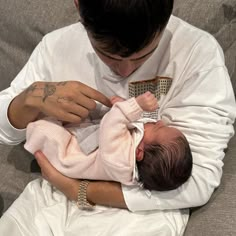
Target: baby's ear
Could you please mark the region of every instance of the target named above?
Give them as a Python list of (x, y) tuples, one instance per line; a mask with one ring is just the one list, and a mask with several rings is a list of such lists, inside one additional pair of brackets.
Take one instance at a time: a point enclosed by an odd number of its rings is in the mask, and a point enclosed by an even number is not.
[(143, 160), (144, 152), (143, 146), (141, 145), (139, 145), (136, 150), (136, 161), (139, 161)]

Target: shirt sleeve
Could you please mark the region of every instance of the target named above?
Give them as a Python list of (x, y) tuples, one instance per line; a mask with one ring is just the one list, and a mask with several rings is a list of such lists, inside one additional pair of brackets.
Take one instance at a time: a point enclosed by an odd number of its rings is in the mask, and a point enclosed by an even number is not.
[[(225, 155), (224, 151), (227, 147), (227, 143), (234, 133), (233, 125), (236, 114), (236, 108), (234, 94), (228, 73), (224, 63), (224, 59), (221, 49), (217, 46), (212, 49), (206, 50), (208, 46), (196, 48), (186, 65), (181, 77), (176, 79), (173, 83), (170, 90), (166, 96), (164, 104), (160, 105), (160, 114), (162, 119), (168, 124), (181, 130), (187, 138), (190, 145), (193, 157), (193, 167), (192, 174), (188, 181), (175, 190), (162, 192), (154, 191), (150, 192), (135, 186), (132, 187), (122, 186), (124, 197), (129, 210), (134, 211), (161, 209), (176, 209), (194, 207), (205, 204), (210, 198), (215, 188), (219, 186), (221, 180), (224, 154)], [(205, 54), (200, 51), (205, 50)]]
[(51, 53), (49, 49), (47, 40), (48, 39), (44, 38), (35, 49), (32, 54), (27, 63), (16, 77), (11, 83), (10, 87), (0, 92), (0, 126), (0, 143), (5, 144), (11, 145), (15, 145), (21, 142), (25, 139), (26, 131), (25, 129), (20, 130), (13, 127), (10, 122), (8, 118), (8, 108), (12, 100), (19, 94), (28, 87), (35, 81), (46, 81), (44, 80), (50, 81), (51, 76), (50, 75), (50, 65), (53, 63), (50, 63), (50, 55)]

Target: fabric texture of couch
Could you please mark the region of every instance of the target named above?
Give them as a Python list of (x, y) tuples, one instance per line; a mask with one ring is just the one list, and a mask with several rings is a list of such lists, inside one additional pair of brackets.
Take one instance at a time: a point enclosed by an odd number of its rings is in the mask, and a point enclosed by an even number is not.
[[(45, 34), (55, 29), (68, 25), (77, 21), (78, 17), (73, 1), (57, 0), (32, 1), (28, 0), (0, 0), (0, 57), (1, 61), (0, 66), (0, 90), (8, 87), (10, 83), (26, 62), (33, 49)], [(236, 202), (235, 198), (236, 192), (236, 135), (230, 142), (226, 153), (223, 178), (221, 186), (216, 190), (211, 199), (205, 206), (191, 210), (191, 216), (184, 236), (223, 236), (236, 235)], [(173, 14), (192, 24), (213, 34), (221, 45), (225, 54), (226, 64), (229, 71), (234, 89), (236, 92), (236, 0), (176, 0)], [(34, 171), (38, 168), (32, 156), (25, 151), (22, 144), (16, 146), (12, 146), (0, 145), (0, 215), (3, 213), (22, 191), (29, 181), (36, 178), (39, 174)]]

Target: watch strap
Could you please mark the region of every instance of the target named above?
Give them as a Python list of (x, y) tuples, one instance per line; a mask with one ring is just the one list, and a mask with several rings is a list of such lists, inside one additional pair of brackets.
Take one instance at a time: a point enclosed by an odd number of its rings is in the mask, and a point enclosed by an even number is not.
[(91, 210), (93, 209), (93, 205), (88, 202), (87, 197), (87, 189), (88, 185), (90, 182), (86, 180), (81, 180), (79, 186), (77, 198), (77, 205), (79, 209), (86, 210)]

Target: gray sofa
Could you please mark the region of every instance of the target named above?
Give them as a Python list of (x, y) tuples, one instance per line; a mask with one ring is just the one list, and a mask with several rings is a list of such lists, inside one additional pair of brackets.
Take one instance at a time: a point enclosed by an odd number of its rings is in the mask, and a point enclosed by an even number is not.
[[(17, 0), (0, 0), (0, 90), (8, 87), (11, 81), (20, 70), (26, 62), (33, 49), (45, 34), (55, 29), (68, 25), (77, 21), (78, 17), (77, 13), (73, 5), (73, 1), (63, 0), (45, 0), (41, 1)], [(184, 236), (223, 236), (236, 235), (236, 173), (236, 135), (230, 142), (226, 153), (224, 169), (224, 173), (221, 186), (216, 190), (211, 199), (205, 206), (191, 210), (191, 216)], [(221, 45), (225, 53), (226, 62), (232, 81), (234, 88), (236, 92), (236, 0), (176, 0), (175, 5), (174, 14), (196, 26), (205, 30), (213, 34)], [(0, 145), (0, 214), (2, 214), (17, 197), (22, 191), (29, 181), (38, 177), (37, 166), (32, 156), (25, 151), (22, 144), (15, 146), (10, 146)]]

